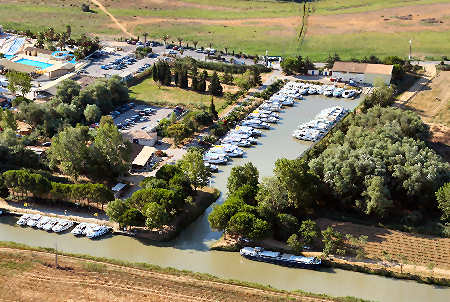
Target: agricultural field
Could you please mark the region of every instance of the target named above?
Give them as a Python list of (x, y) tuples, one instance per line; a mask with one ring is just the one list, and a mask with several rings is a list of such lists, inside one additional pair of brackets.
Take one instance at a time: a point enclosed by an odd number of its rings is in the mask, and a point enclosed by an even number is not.
[(448, 161), (450, 161), (450, 92), (448, 88), (450, 81), (450, 71), (440, 71), (428, 85), (408, 102), (405, 107), (416, 112), (420, 115), (424, 122), (429, 125), (431, 134), (432, 135), (431, 140), (435, 149)]
[[(171, 42), (181, 38), (186, 42), (198, 41), (200, 46), (212, 46), (217, 49), (228, 49), (249, 54), (263, 54), (268, 50), (270, 55), (302, 55), (320, 61), (335, 52), (345, 59), (373, 55), (382, 56), (392, 55), (407, 56), (409, 51), (409, 39), (413, 40), (413, 56), (425, 58), (439, 58), (450, 53), (450, 3), (446, 0), (337, 0), (321, 0), (310, 3), (305, 36), (301, 43), (298, 39), (303, 11), (303, 4), (288, 1), (266, 0), (174, 0), (170, 1), (154, 0), (127, 1), (123, 0), (92, 0), (90, 5), (92, 12), (84, 13), (79, 7), (86, 1), (76, 0), (3, 0), (0, 12), (0, 20), (6, 28), (41, 30), (49, 26), (62, 31), (65, 24), (70, 24), (75, 35), (85, 32), (107, 37), (141, 36), (147, 32), (150, 39), (158, 39), (167, 34)], [(99, 2), (116, 20), (107, 15), (103, 9), (94, 4)]]
[(379, 56), (397, 55), (405, 58), (409, 52), (409, 40), (412, 40), (412, 53), (415, 57), (440, 59), (441, 56), (450, 54), (450, 2), (443, 0), (393, 1), (381, 0), (360, 0), (340, 1), (323, 0), (311, 4), (311, 13), (308, 19), (306, 37), (302, 45), (302, 54), (317, 60), (335, 52), (345, 59), (356, 58), (373, 54)]
[[(187, 107), (191, 107), (193, 106), (198, 108), (202, 106), (209, 106), (211, 99), (211, 95), (198, 93), (194, 91), (175, 87), (170, 87), (161, 85), (160, 87), (150, 78), (149, 78), (134, 86), (130, 87), (130, 96), (135, 98), (138, 101), (142, 101), (150, 104), (163, 106), (168, 105), (174, 106), (177, 105), (182, 105)], [(225, 101), (224, 97), (214, 97), (214, 103), (217, 110), (224, 105)]]
[(54, 254), (1, 248), (0, 253), (0, 296), (2, 300), (9, 301), (151, 301), (285, 301), (333, 301), (332, 299), (308, 297), (300, 294), (287, 294), (268, 290), (228, 284), (194, 277), (178, 272), (166, 273), (97, 262), (69, 257), (59, 256), (58, 262), (59, 268), (55, 267)]
[(396, 261), (405, 256), (407, 264), (428, 267), (434, 267), (446, 270), (448, 278), (450, 271), (450, 238), (444, 238), (413, 234), (377, 227), (355, 224), (348, 222), (339, 222), (321, 218), (317, 222), (321, 229), (323, 229), (330, 225), (334, 227), (337, 231), (355, 236), (368, 235), (368, 241), (365, 247), (368, 258), (385, 260), (389, 258)]

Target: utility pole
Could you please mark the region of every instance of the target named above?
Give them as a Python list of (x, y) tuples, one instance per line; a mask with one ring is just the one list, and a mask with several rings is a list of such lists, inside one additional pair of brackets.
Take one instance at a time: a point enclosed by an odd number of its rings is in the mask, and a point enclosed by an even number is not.
[(409, 60), (411, 60), (412, 56), (412, 41), (410, 38), (409, 43)]
[(55, 243), (55, 268), (58, 268), (58, 251), (57, 240)]

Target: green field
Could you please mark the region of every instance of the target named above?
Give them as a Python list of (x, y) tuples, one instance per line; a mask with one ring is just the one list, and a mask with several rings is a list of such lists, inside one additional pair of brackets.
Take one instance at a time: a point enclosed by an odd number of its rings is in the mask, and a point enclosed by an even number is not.
[(442, 55), (450, 54), (450, 31), (444, 32), (421, 32), (395, 33), (387, 35), (382, 33), (341, 34), (339, 35), (320, 35), (309, 37), (306, 39), (301, 52), (302, 56), (308, 56), (314, 60), (322, 60), (330, 54), (338, 53), (342, 59), (361, 58), (365, 56), (375, 55), (382, 57), (394, 55), (402, 57), (407, 57), (409, 52), (409, 40), (412, 39), (413, 54), (428, 59), (440, 59)]
[[(138, 101), (142, 101), (150, 104), (159, 105), (172, 105), (170, 106), (180, 105), (199, 108), (203, 105), (209, 107), (211, 96), (207, 94), (202, 94), (189, 90), (182, 89), (177, 87), (173, 87), (161, 86), (160, 89), (150, 77), (137, 85), (130, 87), (130, 95)], [(216, 108), (221, 108), (225, 102), (224, 98), (213, 97)]]
[[(413, 39), (413, 55), (425, 58), (439, 58), (444, 55), (450, 56), (449, 14), (445, 15), (437, 9), (443, 22), (441, 25), (411, 26), (404, 22), (394, 19), (368, 29), (358, 30), (358, 25), (345, 27), (348, 21), (343, 21), (343, 32), (339, 34), (324, 32), (314, 33), (314, 24), (308, 24), (304, 43), (300, 46), (298, 38), (302, 3), (271, 0), (184, 0), (171, 1), (149, 0), (132, 1), (124, 0), (99, 0), (132, 34), (142, 37), (143, 33), (148, 33), (150, 39), (160, 39), (165, 35), (169, 35), (169, 40), (177, 43), (177, 39), (181, 38), (192, 46), (192, 41), (199, 41), (198, 46), (211, 46), (222, 51), (226, 47), (231, 52), (263, 55), (268, 49), (269, 55), (298, 55), (307, 56), (320, 61), (335, 52), (345, 59), (375, 55), (380, 56), (395, 55), (408, 56), (408, 40)], [(92, 4), (93, 13), (83, 13), (80, 8), (83, 0), (3, 0), (0, 9), (0, 23), (6, 28), (41, 30), (51, 26), (58, 30), (63, 30), (66, 24), (70, 24), (75, 36), (84, 33), (91, 33), (102, 36), (117, 37), (126, 36), (115, 27), (109, 17)], [(318, 16), (324, 18), (341, 18), (339, 14), (350, 16), (367, 12), (376, 12), (381, 9), (407, 7), (404, 11), (408, 12), (408, 7), (441, 3), (449, 3), (449, 0), (319, 0), (311, 3), (311, 18)], [(395, 31), (381, 28), (387, 24), (395, 27)], [(415, 8), (414, 17), (421, 9)], [(326, 28), (327, 19), (323, 20)], [(340, 24), (334, 26), (341, 28)]]

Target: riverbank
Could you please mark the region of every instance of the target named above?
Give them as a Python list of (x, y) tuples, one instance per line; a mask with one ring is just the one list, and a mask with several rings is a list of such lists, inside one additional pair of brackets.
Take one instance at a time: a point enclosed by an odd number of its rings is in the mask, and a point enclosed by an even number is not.
[(365, 300), (349, 297), (337, 298), (301, 292), (293, 292), (277, 290), (266, 286), (233, 280), (224, 280), (210, 275), (159, 267), (142, 263), (131, 263), (108, 259), (89, 256), (58, 253), (58, 265), (55, 264), (55, 251), (51, 249), (34, 248), (10, 242), (0, 242), (0, 296), (5, 299), (28, 301), (29, 300), (58, 301), (70, 299), (75, 296), (78, 300), (101, 301), (113, 299), (117, 301), (133, 300), (172, 301), (300, 301), (312, 301), (362, 302)]
[(68, 219), (78, 223), (83, 222), (109, 226), (113, 229), (113, 233), (117, 235), (123, 235), (160, 242), (164, 242), (172, 240), (190, 224), (203, 214), (206, 209), (220, 197), (220, 191), (214, 188), (208, 187), (199, 189), (192, 204), (186, 206), (185, 210), (162, 229), (149, 230), (143, 227), (131, 227), (127, 232), (120, 229), (118, 224), (109, 220), (104, 212), (96, 215), (88, 212), (81, 209), (77, 211), (61, 209), (38, 204), (39, 203), (27, 203), (9, 202), (0, 198), (0, 208), (10, 215), (20, 216), (24, 214), (37, 214), (64, 219)]
[(177, 235), (200, 216), (201, 216), (208, 207), (218, 199), (220, 195), (220, 191), (214, 188), (206, 187), (198, 190), (193, 203), (186, 205), (186, 207), (182, 213), (174, 218), (168, 225), (161, 229), (149, 230), (143, 227), (133, 227), (130, 229), (136, 238), (148, 239), (153, 241), (166, 242), (172, 240), (177, 237)]
[[(346, 270), (400, 279), (413, 280), (421, 283), (450, 287), (450, 271), (444, 267), (433, 267), (414, 264), (410, 264), (406, 260), (402, 263), (394, 260), (389, 261), (375, 258), (357, 259), (354, 257), (346, 257), (331, 255), (322, 261), (325, 267), (339, 268)], [(211, 250), (231, 252), (238, 252), (244, 245), (239, 242), (237, 236), (222, 235), (222, 237), (211, 246)], [(255, 245), (263, 247), (268, 250), (288, 253), (292, 253), (285, 243), (271, 239), (267, 239), (254, 244)], [(305, 256), (322, 257), (322, 252), (303, 252), (302, 255)], [(381, 246), (382, 243), (378, 243), (378, 249), (383, 250)], [(368, 242), (373, 246), (374, 242)], [(415, 238), (412, 233), (410, 236)]]

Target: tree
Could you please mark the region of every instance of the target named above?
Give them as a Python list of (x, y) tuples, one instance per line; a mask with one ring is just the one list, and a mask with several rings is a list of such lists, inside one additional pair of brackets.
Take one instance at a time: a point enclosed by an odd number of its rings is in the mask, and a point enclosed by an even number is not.
[(204, 70), (201, 75), (198, 83), (198, 87), (197, 91), (200, 92), (205, 92), (206, 90), (206, 81), (208, 77), (208, 74), (206, 70)]
[(89, 148), (86, 146), (89, 139), (87, 127), (78, 126), (74, 128), (68, 126), (52, 139), (52, 144), (47, 152), (47, 156), (49, 160), (50, 167), (59, 168), (64, 173), (72, 177), (76, 180), (80, 175), (85, 173), (88, 167), (90, 156)]
[(366, 113), (368, 109), (378, 105), (382, 107), (387, 107), (391, 106), (394, 102), (395, 98), (394, 95), (394, 91), (393, 87), (389, 87), (387, 86), (383, 83), (382, 85), (375, 88), (370, 95), (365, 98), (363, 102), (362, 111)]
[(239, 235), (255, 240), (259, 240), (264, 238), (270, 231), (270, 227), (267, 222), (256, 217), (254, 214), (246, 212), (239, 212), (234, 215), (230, 219), (226, 228), (226, 232), (230, 234)]
[(340, 57), (336, 52), (333, 56), (329, 55), (326, 61), (326, 68), (329, 69), (333, 68), (333, 66), (336, 61), (340, 61)]
[(214, 118), (216, 121), (218, 118), (218, 113), (215, 108), (213, 97), (214, 96), (211, 96), (211, 100), (209, 110), (210, 113)]
[(192, 185), (195, 191), (200, 187), (204, 187), (208, 185), (211, 175), (211, 171), (205, 165), (202, 154), (198, 149), (191, 148), (183, 157), (180, 163), (180, 167), (183, 172), (187, 177)]
[(299, 231), (299, 233), (302, 239), (305, 244), (310, 246), (316, 238), (318, 238), (319, 234), (319, 230), (315, 222), (309, 219), (307, 220), (302, 221)]
[(85, 3), (81, 4), (81, 10), (84, 12), (90, 12), (90, 8), (88, 4), (83, 4)]
[(251, 71), (249, 70), (246, 71), (246, 72), (236, 79), (236, 83), (241, 90), (246, 91), (253, 87), (252, 84), (253, 83)]
[(232, 168), (230, 175), (228, 178), (227, 187), (229, 194), (239, 190), (243, 185), (248, 185), (254, 190), (255, 196), (257, 191), (259, 182), (258, 177), (259, 179), (259, 173), (256, 167), (250, 162), (242, 166), (236, 166)]
[(182, 46), (183, 38), (179, 37), (177, 37), (177, 40), (179, 43), (180, 48)]
[(322, 241), (324, 245), (324, 248), (322, 252), (325, 257), (326, 257), (331, 254), (345, 255), (344, 242), (344, 236), (343, 234), (339, 232), (334, 230), (330, 225), (327, 229), (322, 231)]
[(297, 234), (292, 234), (287, 240), (286, 242), (288, 246), (294, 253), (298, 254), (302, 252), (303, 248), (303, 244), (301, 240)]
[(72, 30), (70, 25), (66, 25), (66, 33), (68, 38), (72, 37), (71, 36)]
[(194, 46), (194, 48), (198, 48), (197, 47), (199, 41), (195, 40), (193, 41), (192, 42)]
[(440, 187), (438, 191), (435, 193), (438, 204), (439, 209), (442, 211), (442, 220), (446, 220), (450, 219), (450, 182), (448, 182), (441, 187)]
[(216, 71), (215, 70), (210, 80), (210, 84), (208, 88), (209, 91), (212, 95), (217, 96), (222, 96), (223, 94), (223, 88), (220, 83), (220, 81), (218, 75)]
[(144, 47), (148, 46), (147, 45), (147, 39), (148, 33), (146, 32), (143, 33), (144, 39)]
[(25, 97), (25, 95), (31, 91), (32, 84), (31, 83), (31, 76), (28, 74), (15, 71), (9, 71), (6, 76), (7, 76), (8, 82), (8, 88), (14, 95), (19, 90), (23, 97)]
[(17, 125), (16, 120), (14, 115), (11, 111), (6, 109), (4, 110), (0, 108), (0, 128), (3, 130), (10, 129), (14, 131), (18, 130), (17, 129)]
[(163, 38), (164, 44), (165, 45), (167, 45), (167, 41), (169, 38), (169, 36), (167, 35), (163, 35), (162, 40)]
[(97, 167), (100, 165), (104, 167), (103, 171), (108, 174), (102, 175), (104, 176), (108, 175), (112, 177), (116, 177), (128, 171), (130, 163), (130, 146), (125, 141), (112, 120), (112, 118), (107, 116), (101, 118), (100, 124), (96, 132), (94, 139), (94, 152), (96, 151), (100, 156)]
[(246, 206), (245, 205), (244, 201), (240, 198), (236, 196), (229, 196), (223, 204), (219, 205), (215, 205), (212, 211), (208, 217), (208, 220), (210, 224), (212, 229), (221, 231), (225, 230), (227, 226), (230, 219), (237, 213)]
[(74, 99), (80, 94), (81, 87), (77, 82), (70, 79), (66, 79), (61, 82), (57, 87), (57, 89), (56, 98), (60, 100), (62, 103), (71, 104)]
[(288, 214), (282, 213), (277, 215), (277, 219), (276, 223), (277, 227), (277, 237), (278, 237), (283, 240), (286, 240), (287, 238), (298, 230), (298, 220), (295, 216)]
[(146, 207), (146, 214), (145, 212), (146, 219), (145, 224), (148, 228), (152, 229), (161, 227), (163, 225), (168, 222), (169, 218), (168, 214), (164, 206), (155, 202), (150, 202)]
[(234, 78), (232, 74), (232, 73), (226, 71), (223, 76), (222, 78), (222, 82), (225, 84), (231, 85), (233, 84)]
[(175, 145), (179, 145), (183, 139), (188, 138), (191, 133), (190, 129), (183, 123), (179, 122), (171, 125), (167, 128), (167, 132), (169, 136), (173, 138), (174, 140)]
[(121, 225), (122, 220), (121, 219), (123, 215), (129, 208), (128, 204), (123, 200), (119, 199), (115, 199), (115, 200), (109, 202), (106, 209), (106, 213), (110, 220), (117, 222)]
[(156, 172), (156, 175), (155, 175), (157, 179), (161, 179), (167, 182), (168, 182), (177, 174), (183, 173), (182, 172), (178, 165), (171, 165), (167, 164), (163, 166)]
[(305, 210), (310, 209), (312, 205), (317, 198), (320, 191), (320, 187), (318, 179), (308, 171), (308, 164), (302, 160), (298, 160), (278, 159), (275, 163), (274, 173), (282, 187), (287, 191), (288, 197), (290, 204), (299, 209)]
[(290, 207), (290, 205), (287, 192), (276, 177), (265, 177), (259, 185), (259, 189), (256, 198), (258, 206), (258, 213), (263, 217), (270, 221), (270, 220), (274, 220), (277, 214), (281, 213)]
[(87, 105), (84, 111), (84, 115), (87, 122), (89, 123), (93, 123), (99, 120), (101, 116), (101, 112), (97, 105), (93, 104), (91, 105)]

